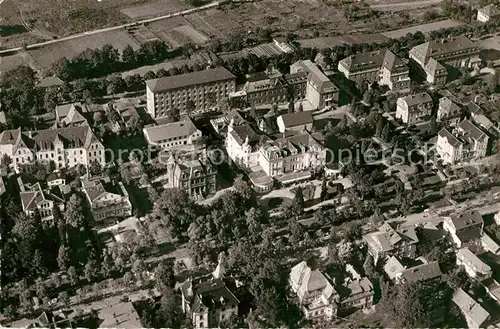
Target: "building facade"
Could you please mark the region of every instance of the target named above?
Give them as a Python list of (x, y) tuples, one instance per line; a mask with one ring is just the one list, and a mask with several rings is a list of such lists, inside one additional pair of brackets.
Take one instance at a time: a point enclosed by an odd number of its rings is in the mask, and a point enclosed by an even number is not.
[(219, 108), (218, 107), (219, 102), (225, 99), (235, 91), (235, 84), (236, 76), (223, 67), (205, 70), (184, 74), (156, 79), (146, 81), (147, 112), (155, 119), (168, 116), (170, 110), (177, 109), (180, 113), (203, 112)]
[(489, 266), (478, 258), (469, 248), (465, 247), (466, 248), (459, 249), (456, 254), (456, 264), (459, 266), (463, 266), (467, 274), (472, 278), (478, 279), (480, 281), (486, 279), (491, 278), (492, 274), (492, 270), (490, 266)]
[(387, 223), (385, 223), (375, 232), (368, 234), (363, 237), (368, 246), (368, 252), (373, 256), (375, 264), (380, 259), (389, 256), (396, 256), (412, 258), (416, 253), (416, 247), (419, 241), (414, 227), (412, 227), (401, 229), (397, 227), (393, 227)]
[(54, 163), (56, 169), (68, 167), (73, 167), (81, 164), (87, 167), (96, 162), (103, 166), (105, 163), (105, 150), (103, 145), (94, 134), (89, 126), (78, 126), (76, 127), (71, 127), (24, 132), (22, 132), (20, 128), (16, 130), (6, 130), (0, 133), (0, 156), (6, 155), (12, 159), (11, 166), (18, 172), (36, 163), (46, 164), (50, 162)]
[(483, 233), (484, 222), (482, 217), (478, 211), (472, 211), (468, 212), (462, 213), (460, 215), (445, 219), (443, 222), (443, 229), (449, 233), (455, 245), (459, 248), (466, 246), (480, 245), (480, 240)]
[(312, 114), (309, 112), (297, 112), (293, 113), (290, 113), (282, 115), (277, 118), (277, 123), (280, 133), (285, 133), (285, 131), (293, 131), (297, 132), (312, 131), (314, 120)]
[(426, 77), (426, 81), (430, 84), (437, 86), (443, 86), (446, 84), (448, 77), (448, 72), (445, 66), (444, 66), (436, 60), (434, 58), (430, 58), (424, 68), (425, 73)]
[(364, 81), (371, 82), (377, 82), (382, 85), (387, 85), (392, 91), (409, 92), (411, 81), (409, 75), (409, 67), (398, 57), (394, 53), (387, 49), (363, 53), (350, 56), (338, 62), (338, 70), (342, 73), (350, 80), (354, 81), (359, 84)]
[(109, 178), (100, 179), (84, 180), (82, 182), (82, 188), (90, 205), (91, 211), (96, 221), (102, 221), (111, 218), (120, 217), (128, 217), (132, 215), (132, 205), (130, 201), (128, 193), (123, 184), (124, 183), (119, 182), (116, 184), (110, 182)]
[(437, 152), (442, 160), (444, 164), (452, 164), (473, 159), (482, 158), (486, 156), (488, 142), (489, 138), (487, 134), (468, 120), (464, 120), (451, 132), (444, 128), (439, 132), (436, 147)]
[(42, 222), (52, 222), (54, 219), (54, 208), (57, 207), (63, 213), (65, 201), (62, 196), (54, 194), (48, 189), (43, 190), (39, 182), (30, 186), (26, 186), (22, 183), (21, 178), (17, 178), (19, 183), (21, 204), (24, 212), (27, 216), (33, 216), (38, 215)]
[(441, 122), (445, 122), (451, 126), (456, 126), (459, 124), (461, 116), (461, 110), (460, 106), (447, 97), (443, 97), (439, 99), (437, 115), (437, 120), (435, 121)]
[(498, 7), (494, 4), (490, 4), (486, 6), (477, 10), (477, 20), (484, 23), (488, 22), (491, 20), (496, 20), (500, 18), (500, 11)]
[(421, 93), (419, 94), (415, 94), (404, 97), (398, 98), (397, 102), (396, 117), (398, 119), (400, 119), (405, 123), (409, 125), (415, 124), (426, 119), (431, 116), (433, 105), (433, 101), (430, 95), (426, 93)]
[(202, 141), (202, 132), (197, 128), (189, 117), (188, 117), (183, 120), (176, 122), (156, 126), (152, 126), (143, 128), (143, 133), (150, 147), (154, 149), (163, 149), (165, 150), (182, 148), (187, 147), (192, 147)]

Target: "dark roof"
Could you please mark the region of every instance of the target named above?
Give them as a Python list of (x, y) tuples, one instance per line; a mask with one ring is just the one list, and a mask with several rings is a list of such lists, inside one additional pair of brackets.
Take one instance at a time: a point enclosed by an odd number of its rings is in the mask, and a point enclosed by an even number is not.
[(312, 114), (308, 111), (304, 111), (306, 112), (298, 112), (281, 115), (282, 120), (286, 128), (287, 127), (293, 127), (308, 124), (313, 123), (313, 118)]
[(490, 4), (477, 10), (479, 11), (486, 15), (490, 17), (492, 17), (500, 15), (500, 11), (498, 7), (494, 4)]
[(433, 101), (431, 97), (428, 93), (424, 92), (422, 93), (414, 94), (403, 97), (403, 99), (407, 104), (408, 107), (424, 103), (428, 103)]
[(449, 144), (453, 146), (454, 147), (459, 147), (462, 143), (462, 141), (461, 141), (455, 137), (452, 133), (451, 133), (446, 129), (444, 128), (440, 130), (438, 134), (442, 137), (447, 138)]
[(467, 133), (467, 135), (474, 139), (474, 140), (479, 141), (483, 139), (488, 136), (480, 129), (471, 122), (469, 120), (465, 119), (459, 125), (459, 127)]
[(402, 272), (402, 276), (406, 281), (410, 283), (429, 280), (437, 278), (441, 276), (441, 271), (438, 262), (434, 261), (429, 263), (416, 266), (408, 269)]
[(469, 211), (461, 214), (452, 218), (452, 221), (457, 231), (475, 226), (480, 226), (482, 227), (484, 223), (483, 219), (481, 215), (478, 210), (472, 210), (474, 211)]
[(180, 88), (187, 87), (187, 86), (204, 84), (228, 80), (236, 79), (236, 76), (223, 67), (216, 67), (218, 68), (200, 71), (155, 79), (146, 81), (147, 86), (154, 92), (158, 92)]
[(192, 311), (197, 312), (200, 307), (204, 305), (206, 307), (211, 310), (218, 309), (224, 305), (229, 306), (237, 306), (239, 302), (232, 292), (229, 290), (221, 279), (217, 279), (206, 282), (200, 283), (196, 290), (195, 295)]

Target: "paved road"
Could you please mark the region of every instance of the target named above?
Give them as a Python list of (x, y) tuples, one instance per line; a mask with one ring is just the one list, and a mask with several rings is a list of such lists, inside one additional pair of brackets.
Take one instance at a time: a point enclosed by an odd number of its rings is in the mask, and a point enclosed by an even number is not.
[(405, 2), (395, 3), (383, 4), (379, 4), (371, 5), (370, 7), (375, 10), (388, 11), (401, 11), (405, 10), (421, 8), (433, 6), (438, 4), (442, 2), (442, 0), (422, 0), (424, 1)]
[[(86, 36), (107, 32), (129, 27), (137, 25), (149, 23), (169, 18), (185, 15), (199, 11), (202, 11), (211, 8), (217, 7), (222, 1), (215, 1), (215, 2), (202, 6), (185, 10), (178, 12), (153, 18), (111, 27), (89, 31), (65, 37), (58, 39), (51, 40), (39, 43), (29, 45), (25, 48), (30, 49), (41, 47), (52, 44), (70, 40), (80, 38)], [(16, 47), (0, 51), (0, 54), (15, 52), (22, 50), (22, 47)]]

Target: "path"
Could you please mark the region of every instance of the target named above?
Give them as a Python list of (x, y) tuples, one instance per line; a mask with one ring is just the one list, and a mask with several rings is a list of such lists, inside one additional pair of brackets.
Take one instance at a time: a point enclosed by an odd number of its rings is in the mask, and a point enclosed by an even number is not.
[(396, 3), (378, 4), (370, 5), (371, 8), (375, 10), (388, 11), (400, 11), (421, 8), (428, 7), (432, 6), (437, 5), (443, 1), (441, 0), (422, 0), (424, 1), (404, 2)]

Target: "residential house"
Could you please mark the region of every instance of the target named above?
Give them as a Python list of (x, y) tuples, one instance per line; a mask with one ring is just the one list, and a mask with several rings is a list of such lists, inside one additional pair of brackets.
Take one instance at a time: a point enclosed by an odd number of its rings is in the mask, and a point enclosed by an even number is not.
[(21, 204), (24, 212), (27, 216), (32, 216), (39, 215), (42, 222), (50, 222), (54, 220), (54, 208), (58, 208), (62, 213), (64, 210), (65, 201), (63, 196), (55, 190), (46, 189), (42, 189), (41, 184), (38, 182), (34, 184), (24, 184), (22, 178), (18, 177), (18, 182), (20, 193)]
[(465, 36), (456, 36), (447, 39), (437, 40), (432, 40), (414, 47), (410, 50), (409, 55), (410, 59), (414, 60), (420, 67), (424, 68), (430, 59), (432, 58), (443, 65), (458, 68), (464, 67), (471, 68), (481, 63), (479, 56), (480, 50), (478, 45)]
[(448, 71), (446, 67), (439, 62), (433, 58), (430, 58), (426, 65), (423, 67), (426, 77), (426, 81), (430, 84), (437, 86), (443, 86), (446, 84), (448, 76)]
[(312, 129), (314, 120), (312, 114), (308, 111), (304, 112), (298, 112), (281, 115), (277, 118), (277, 124), (281, 133), (285, 133), (285, 131), (295, 131), (299, 132), (308, 131), (310, 132)]
[(167, 114), (173, 109), (178, 109), (181, 113), (194, 112), (202, 112), (212, 110), (218, 108), (219, 102), (225, 99), (235, 91), (235, 86), (236, 76), (223, 67), (210, 69), (189, 73), (150, 80), (146, 81), (147, 112), (155, 119), (169, 116)]
[(320, 136), (306, 132), (299, 134), (272, 140), (268, 140), (262, 144), (259, 150), (259, 165), (269, 177), (273, 177), (300, 171), (315, 172), (323, 168), (326, 162), (327, 150), (320, 140)]
[(374, 292), (373, 285), (369, 279), (360, 275), (350, 264), (346, 264), (346, 269), (347, 275), (342, 286), (337, 288), (340, 295), (340, 308), (347, 310), (348, 309), (358, 308), (367, 309), (373, 306), (373, 302)]
[(58, 105), (55, 110), (56, 116), (56, 123), (57, 127), (68, 127), (89, 125), (88, 120), (82, 115), (83, 109), (83, 105), (80, 103), (72, 103), (70, 104)]
[(125, 127), (130, 127), (140, 121), (141, 119), (140, 115), (138, 111), (139, 108), (145, 108), (141, 100), (137, 98), (124, 98), (117, 100), (112, 103), (112, 108), (118, 113), (122, 120)]
[(294, 63), (290, 66), (290, 73), (293, 74), (304, 72), (308, 74), (305, 98), (310, 102), (314, 109), (321, 109), (325, 107), (334, 106), (338, 104), (339, 90), (327, 76), (310, 60), (301, 60)]
[(300, 306), (304, 314), (306, 319), (318, 320), (329, 319), (336, 315), (340, 298), (333, 286), (323, 273), (317, 269), (313, 270), (304, 261), (292, 267), (289, 279), (290, 286), (293, 291), (298, 297)]
[(490, 252), (494, 254), (495, 255), (500, 255), (500, 245), (492, 238), (486, 233), (483, 233), (482, 237), (481, 238), (481, 242), (482, 246), (485, 250)]
[(446, 163), (452, 164), (473, 159), (478, 159), (486, 156), (487, 147), (489, 138), (487, 134), (468, 120), (464, 119), (453, 131), (453, 134), (444, 128), (438, 133), (438, 138), (436, 144), (436, 149), (443, 162)]
[(493, 299), (499, 304), (500, 304), (500, 285), (494, 278), (491, 278), (484, 280), (481, 282), (484, 287), (486, 291), (490, 296)]
[(259, 165), (259, 155), (260, 157), (259, 149), (261, 144), (270, 138), (262, 131), (255, 129), (246, 121), (242, 124), (236, 125), (233, 117), (227, 128), (226, 146), (226, 150), (230, 159), (237, 165), (243, 168), (250, 168)]
[(115, 183), (110, 181), (109, 177), (106, 177), (89, 180), (83, 180), (82, 185), (83, 191), (87, 197), (91, 211), (95, 219), (95, 220), (102, 221), (110, 218), (121, 217), (128, 217), (132, 215), (132, 205), (129, 198), (129, 195), (122, 182)]
[(207, 157), (190, 154), (184, 155), (186, 156), (172, 154), (167, 162), (168, 187), (177, 188), (183, 190), (191, 197), (195, 199), (203, 199), (216, 193), (217, 189), (217, 170)]
[(64, 85), (64, 81), (62, 81), (59, 77), (55, 76), (51, 76), (41, 79), (40, 81), (37, 85), (37, 87), (42, 88), (47, 88), (54, 87), (59, 88), (63, 86)]
[(489, 21), (492, 20), (497, 20), (500, 16), (500, 9), (494, 4), (489, 4), (484, 7), (477, 10), (477, 20), (484, 23)]
[(397, 101), (396, 118), (401, 120), (408, 125), (413, 125), (431, 116), (433, 105), (433, 101), (430, 95), (424, 92), (424, 93), (415, 94), (406, 96), (398, 98)]
[(494, 125), (492, 121), (487, 117), (484, 114), (484, 112), (480, 105), (474, 102), (470, 102), (467, 106), (468, 109), (472, 120), (477, 126), (481, 127), (487, 131), (489, 131)]
[(233, 316), (237, 316), (239, 301), (228, 287), (224, 281), (224, 271), (219, 258), (219, 264), (214, 272), (207, 276), (200, 277), (193, 279), (190, 278), (183, 282), (180, 287), (182, 298), (182, 310), (192, 321), (194, 328), (199, 328), (220, 327)]
[(64, 177), (59, 173), (58, 172), (53, 172), (47, 176), (46, 181), (49, 187), (54, 187), (59, 186), (66, 185), (66, 181)]
[(409, 68), (404, 62), (391, 51), (387, 49), (380, 50), (352, 55), (338, 62), (338, 70), (342, 73), (349, 79), (359, 83), (366, 81), (371, 83), (376, 82), (382, 85), (386, 85), (393, 91), (410, 92), (410, 85), (411, 81), (409, 75)]
[(456, 254), (456, 263), (459, 267), (460, 265), (464, 266), (466, 272), (470, 277), (475, 278), (479, 280), (487, 279), (492, 276), (492, 271), (491, 267), (479, 259), (469, 248), (465, 247), (458, 250)]
[(210, 120), (210, 122), (216, 133), (225, 137), (227, 136), (227, 129), (232, 119), (233, 121), (233, 125), (239, 126), (245, 123), (244, 113), (237, 110), (233, 110), (228, 113), (224, 115)]
[(180, 149), (193, 148), (202, 141), (202, 133), (195, 125), (189, 117), (187, 117), (181, 121), (155, 126), (151, 126), (143, 128), (143, 133), (148, 144), (155, 149), (162, 149), (166, 150), (173, 149)]
[(445, 218), (443, 222), (443, 229), (449, 233), (453, 241), (458, 248), (461, 248), (465, 246), (479, 245), (481, 237), (483, 234), (484, 221), (480, 213), (476, 210), (463, 213), (457, 216)]
[(402, 228), (390, 226), (394, 224), (385, 223), (379, 227), (378, 231), (363, 236), (364, 241), (368, 244), (368, 251), (374, 258), (374, 262), (377, 263), (379, 259), (383, 258), (383, 257), (396, 255), (402, 257), (407, 257), (412, 258), (416, 253), (416, 246), (419, 241), (414, 227)]
[(468, 328), (481, 328), (486, 321), (490, 318), (490, 314), (476, 301), (470, 296), (461, 288), (459, 288), (453, 293), (452, 300), (459, 308), (461, 312), (464, 316), (467, 322)]
[(447, 97), (443, 97), (439, 99), (439, 103), (437, 115), (437, 120), (435, 121), (441, 122), (445, 122), (451, 126), (456, 126), (459, 124), (461, 116), (461, 107)]
[(105, 150), (103, 145), (94, 134), (89, 126), (78, 126), (76, 127), (71, 127), (24, 132), (19, 128), (15, 130), (6, 130), (0, 133), (0, 158), (5, 155), (9, 156), (12, 160), (11, 166), (18, 172), (36, 163), (46, 164), (52, 161), (57, 169), (65, 167), (73, 167), (79, 165), (89, 166), (94, 162), (98, 162), (102, 167), (105, 163)]
[(396, 283), (407, 282), (411, 283), (428, 281), (440, 279), (442, 274), (438, 261), (428, 262), (425, 259), (419, 258), (417, 260), (401, 259), (395, 256), (390, 257), (384, 266), (384, 270), (390, 279), (395, 281)]

